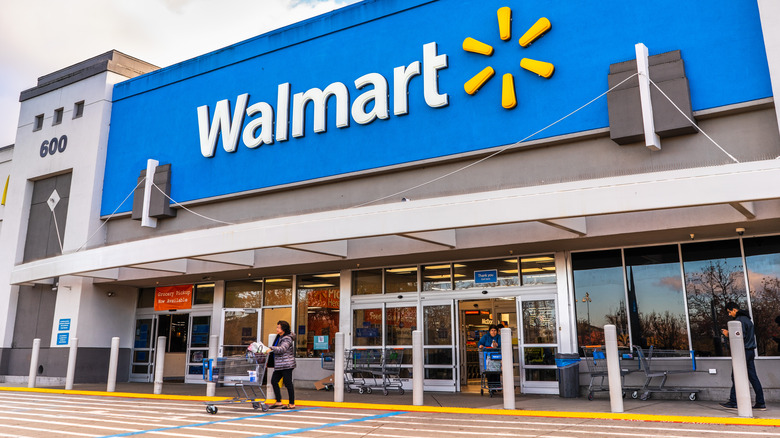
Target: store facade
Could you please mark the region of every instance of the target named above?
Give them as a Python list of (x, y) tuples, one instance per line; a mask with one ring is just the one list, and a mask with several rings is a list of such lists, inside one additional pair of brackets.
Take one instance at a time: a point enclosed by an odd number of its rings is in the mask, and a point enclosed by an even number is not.
[[(716, 398), (728, 387), (728, 354), (712, 331), (725, 323), (723, 304), (734, 298), (751, 311), (759, 329), (759, 370), (771, 393), (780, 387), (773, 320), (780, 311), (780, 187), (780, 136), (773, 92), (780, 80), (778, 32), (761, 25), (780, 17), (780, 6), (717, 2), (707, 11), (676, 3), (632, 6), (610, 1), (589, 5), (510, 2), (498, 9), (459, 1), (365, 1), (161, 70), (137, 60), (133, 69), (118, 68), (131, 58), (115, 52), (54, 73), (24, 94), (0, 239), (0, 310), (6, 313), (0, 374), (22, 376), (32, 337), (43, 337), (45, 349), (43, 376), (63, 376), (68, 337), (77, 337), (92, 364), (103, 362), (112, 336), (122, 339), (121, 379), (150, 382), (156, 349), (166, 348), (166, 378), (198, 384), (210, 336), (218, 336), (220, 355), (240, 354), (249, 342), (269, 337), (278, 320), (290, 320), (298, 338), (296, 379), (303, 383), (326, 377), (318, 357), (333, 350), (334, 334), (343, 331), (350, 349), (392, 348), (403, 355), (403, 379), (411, 376), (411, 331), (424, 331), (426, 390), (469, 391), (478, 379), (475, 342), (491, 323), (512, 328), (517, 387), (523, 393), (557, 393), (555, 356), (603, 341), (602, 325), (616, 323), (622, 344), (697, 351), (705, 367), (724, 371), (695, 377)], [(652, 111), (658, 139), (645, 139), (636, 58), (638, 41), (649, 47)], [(85, 381), (101, 378), (102, 370), (84, 361), (76, 373)]]

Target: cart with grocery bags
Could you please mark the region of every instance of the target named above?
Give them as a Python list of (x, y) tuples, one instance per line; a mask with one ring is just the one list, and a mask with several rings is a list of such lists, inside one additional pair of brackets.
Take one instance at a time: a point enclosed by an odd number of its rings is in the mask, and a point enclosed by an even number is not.
[(245, 355), (237, 356), (220, 357), (215, 359), (203, 359), (203, 378), (207, 381), (234, 387), (236, 394), (234, 398), (218, 401), (209, 401), (205, 402), (207, 413), (214, 414), (218, 412), (218, 405), (251, 404), (254, 409), (261, 409), (265, 413), (269, 408), (265, 402), (266, 398), (262, 383), (267, 367), (269, 355), (262, 352), (263, 348), (262, 344), (252, 344)]
[(491, 397), (498, 391), (502, 391), (501, 376), (501, 353), (499, 348), (484, 348), (479, 352), (480, 356), (479, 364), (481, 377), (480, 394), (484, 395), (486, 389)]

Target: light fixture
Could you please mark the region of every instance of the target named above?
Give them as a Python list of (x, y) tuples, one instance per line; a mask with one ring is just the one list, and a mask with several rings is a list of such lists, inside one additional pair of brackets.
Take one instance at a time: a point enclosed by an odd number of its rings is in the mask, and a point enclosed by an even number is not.
[(736, 233), (740, 236), (742, 236), (745, 232), (745, 228), (739, 227), (737, 228), (736, 229)]
[(321, 274), (313, 275), (313, 277), (322, 278), (327, 278), (340, 277), (340, 273), (331, 273), (327, 274)]
[(107, 291), (106, 294), (107, 297), (111, 297), (115, 296), (115, 292), (111, 291)]
[(541, 257), (525, 258), (521, 258), (521, 262), (550, 262), (554, 261), (554, 258), (547, 256), (543, 256)]
[(411, 199), (406, 197), (402, 197), (401, 200), (403, 202), (407, 202), (411, 201)]

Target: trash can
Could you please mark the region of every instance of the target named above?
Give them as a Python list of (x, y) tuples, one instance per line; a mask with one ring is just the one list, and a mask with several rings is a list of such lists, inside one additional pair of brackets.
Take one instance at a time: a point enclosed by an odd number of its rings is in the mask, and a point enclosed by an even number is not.
[(579, 395), (579, 364), (580, 358), (578, 353), (556, 353), (556, 361), (559, 390), (559, 396), (566, 398), (577, 398)]

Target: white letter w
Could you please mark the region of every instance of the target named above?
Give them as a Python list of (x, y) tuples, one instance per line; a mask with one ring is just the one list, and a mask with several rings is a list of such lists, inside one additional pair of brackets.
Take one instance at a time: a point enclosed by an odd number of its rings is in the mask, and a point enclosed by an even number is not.
[(233, 119), (231, 124), (230, 108), (230, 103), (228, 99), (217, 102), (214, 114), (214, 120), (209, 127), (209, 107), (205, 105), (197, 108), (200, 139), (201, 154), (205, 157), (213, 157), (220, 132), (222, 130), (222, 141), (223, 147), (226, 152), (234, 152), (236, 149), (249, 95), (245, 93), (237, 97), (237, 101), (234, 111)]

